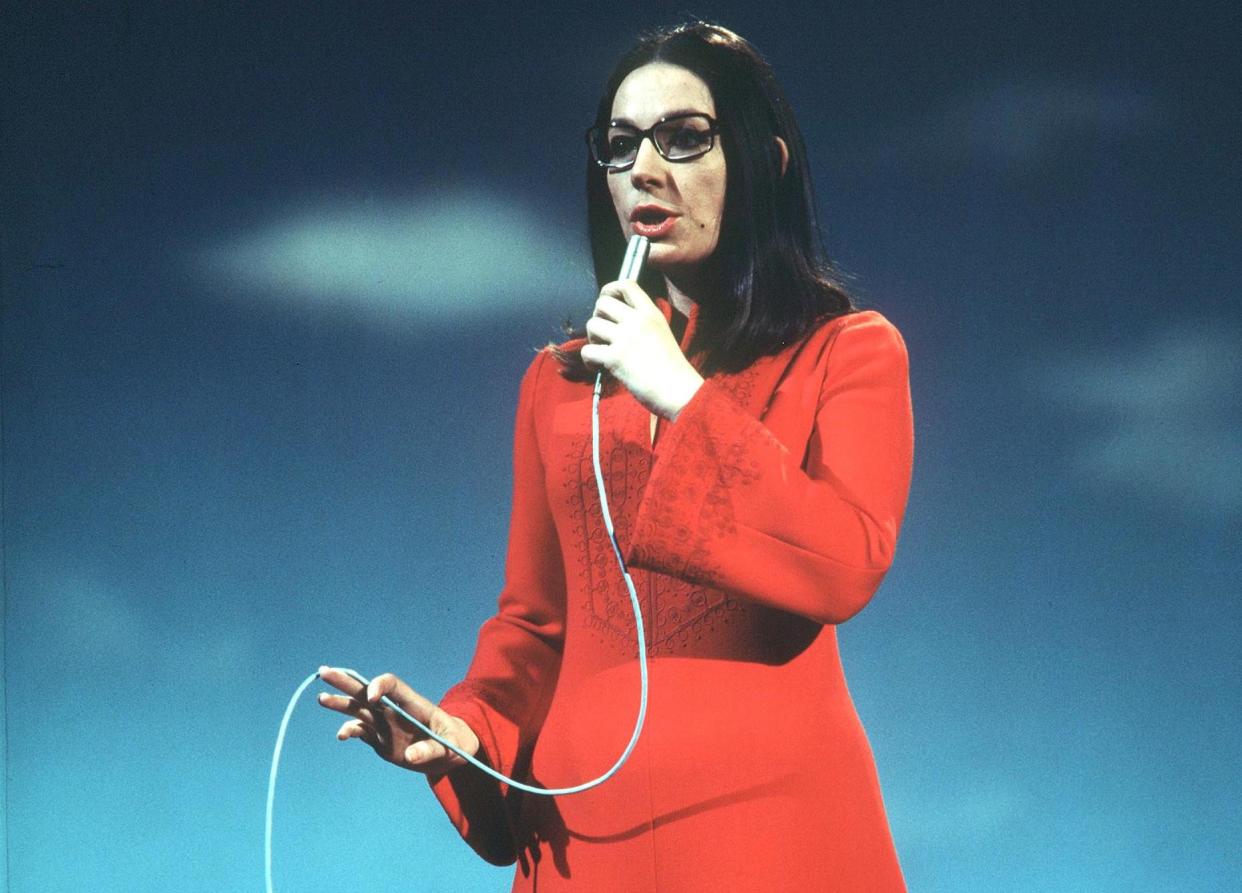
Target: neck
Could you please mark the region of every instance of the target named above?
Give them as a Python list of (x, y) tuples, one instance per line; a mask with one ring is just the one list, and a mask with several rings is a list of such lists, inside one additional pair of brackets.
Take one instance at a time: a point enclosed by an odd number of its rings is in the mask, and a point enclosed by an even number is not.
[(665, 275), (664, 279), (668, 298), (674, 309), (685, 316), (689, 316), (692, 305), (700, 303), (697, 296), (702, 292), (695, 281), (688, 281), (686, 277)]

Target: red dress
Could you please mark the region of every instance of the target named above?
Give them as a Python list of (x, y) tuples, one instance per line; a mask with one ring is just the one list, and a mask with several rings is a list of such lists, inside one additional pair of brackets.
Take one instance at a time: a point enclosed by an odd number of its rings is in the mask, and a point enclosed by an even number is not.
[[(740, 373), (711, 375), (673, 423), (661, 422), (653, 441), (649, 412), (615, 383), (601, 401), (601, 460), (617, 534), (638, 591), (646, 625), (650, 675), (649, 710), (643, 734), (630, 759), (612, 779), (585, 793), (551, 798), (515, 792), (468, 766), (428, 780), (464, 839), (490, 863), (518, 862), (514, 891), (901, 891), (904, 886), (882, 803), (873, 757), (845, 684), (835, 630), (868, 603), (892, 560), (911, 475), (912, 424), (905, 345), (895, 327), (873, 310), (832, 319), (776, 356), (762, 358)], [(591, 385), (565, 381), (547, 349), (533, 361), (521, 384), (514, 448), (514, 493), (506, 576), (497, 614), (483, 625), (469, 673), (440, 703), (477, 731), (485, 760), (505, 773), (553, 788), (595, 778), (612, 765), (630, 737), (641, 691), (630, 602), (601, 519), (590, 445)]]

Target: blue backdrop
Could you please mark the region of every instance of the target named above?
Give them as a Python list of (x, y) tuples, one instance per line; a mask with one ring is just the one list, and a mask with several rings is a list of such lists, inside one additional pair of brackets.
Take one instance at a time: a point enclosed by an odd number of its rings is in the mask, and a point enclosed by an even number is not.
[[(4, 859), (12, 893), (261, 890), (263, 797), (276, 724), (294, 686), (323, 662), (398, 673), (434, 698), (461, 676), (500, 585), (510, 488), (509, 442), (519, 374), (567, 315), (582, 321), (594, 297), (585, 242), (582, 137), (610, 65), (642, 26), (675, 22), (679, 6), (542, 4), (520, 11), (475, 4), (261, 4), (7, 5), (3, 14), (3, 307)], [(909, 342), (917, 431), (915, 479), (895, 565), (873, 604), (840, 631), (847, 675), (874, 747), (898, 849), (912, 891), (1213, 890), (1242, 875), (1239, 764), (1242, 409), (1236, 15), (1212, 4), (960, 4), (896, 13), (868, 4), (710, 3), (695, 8), (748, 36), (772, 59), (805, 129), (829, 248), (861, 301), (895, 321)], [(506, 890), (510, 871), (484, 865), (456, 838), (422, 782), (333, 737), (338, 722), (308, 701), (293, 718), (277, 804), (277, 889)]]

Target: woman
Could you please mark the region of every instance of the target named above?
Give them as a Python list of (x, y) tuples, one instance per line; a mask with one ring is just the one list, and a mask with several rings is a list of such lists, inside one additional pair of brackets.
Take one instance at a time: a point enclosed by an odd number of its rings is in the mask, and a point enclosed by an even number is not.
[[(321, 695), (321, 704), (350, 716), (337, 737), (359, 737), (389, 761), (423, 773), (463, 837), (491, 863), (519, 862), (514, 890), (903, 890), (904, 886), (886, 821), (873, 760), (843, 678), (834, 629), (868, 602), (891, 562), (910, 478), (912, 431), (905, 347), (895, 328), (876, 312), (854, 310), (819, 256), (806, 158), (796, 123), (766, 63), (748, 43), (723, 28), (697, 22), (645, 38), (623, 59), (607, 85), (589, 141), (588, 218), (600, 294), (583, 336), (539, 353), (522, 382), (516, 423), (514, 500), (505, 582), (497, 614), (483, 625), (469, 674), (436, 707), (391, 674), (375, 678), (366, 690), (335, 669), (323, 674), (343, 695)], [(554, 788), (599, 776), (626, 743), (639, 705), (637, 643), (626, 590), (604, 531), (591, 464), (591, 380), (600, 368), (609, 374), (600, 409), (600, 455), (617, 533), (639, 592), (648, 633), (650, 700), (644, 733), (630, 759), (610, 781), (584, 793), (554, 799), (523, 794), (489, 779), (376, 703), (387, 694), (448, 739), (506, 774)], [(639, 282), (610, 282), (633, 231), (651, 237), (647, 272)]]

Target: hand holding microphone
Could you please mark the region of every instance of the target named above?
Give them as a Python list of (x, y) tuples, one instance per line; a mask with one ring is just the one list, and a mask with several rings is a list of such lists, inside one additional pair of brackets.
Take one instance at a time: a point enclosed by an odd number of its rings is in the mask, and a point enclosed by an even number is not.
[[(594, 314), (586, 324), (587, 344), (582, 348), (581, 355), (587, 367), (605, 370), (624, 385), (647, 410), (672, 421), (702, 384), (703, 378), (685, 357), (661, 311), (636, 282), (636, 264), (627, 263), (619, 279), (604, 286), (596, 302)], [(631, 239), (627, 262), (645, 255), (644, 237), (635, 235)]]

